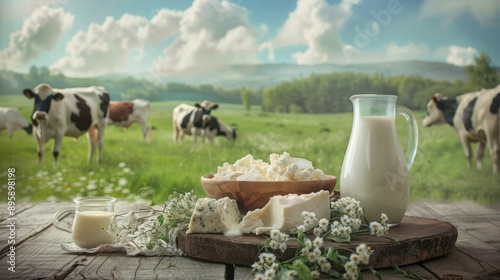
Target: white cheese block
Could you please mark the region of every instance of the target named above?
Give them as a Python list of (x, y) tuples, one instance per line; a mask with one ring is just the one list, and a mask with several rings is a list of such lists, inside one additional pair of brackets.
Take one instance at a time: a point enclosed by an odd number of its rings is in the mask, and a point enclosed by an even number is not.
[(227, 236), (241, 236), (242, 234), (239, 227), (239, 222), (240, 220), (238, 207), (236, 201), (227, 197), (219, 199), (205, 198), (198, 199), (196, 204), (188, 226), (187, 234), (196, 233), (223, 233)]
[[(279, 195), (272, 197), (268, 203), (261, 209), (257, 209), (248, 213), (243, 218), (240, 224), (241, 231), (246, 234), (252, 232), (259, 235), (260, 234), (269, 233), (271, 230), (276, 229), (286, 233), (291, 233), (291, 230), (304, 223), (303, 211), (314, 212), (318, 220), (323, 218), (330, 219), (331, 214), (330, 210), (329, 191), (323, 190), (315, 193), (299, 195), (295, 194), (291, 194), (283, 196)], [(318, 224), (314, 224), (306, 227), (306, 230), (310, 230)]]

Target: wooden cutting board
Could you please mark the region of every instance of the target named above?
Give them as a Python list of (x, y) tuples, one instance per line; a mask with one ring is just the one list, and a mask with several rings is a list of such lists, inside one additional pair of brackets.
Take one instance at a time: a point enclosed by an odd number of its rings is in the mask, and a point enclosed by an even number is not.
[[(325, 240), (325, 246), (338, 248), (344, 255), (350, 256), (350, 252), (344, 249), (354, 250), (361, 242), (369, 245), (374, 251), (371, 257), (369, 266), (375, 268), (382, 268), (394, 265), (405, 265), (445, 255), (452, 251), (458, 235), (457, 229), (450, 223), (432, 219), (405, 216), (401, 223), (389, 230), (389, 237), (399, 238), (400, 242), (394, 242), (384, 238), (369, 236), (358, 236), (350, 243), (338, 243)], [(267, 236), (246, 235), (239, 237), (228, 237), (221, 234), (187, 234), (183, 230), (177, 237), (178, 246), (190, 257), (223, 263), (250, 266), (255, 262)], [(279, 260), (285, 260), (293, 257), (298, 247), (296, 241), (289, 241), (287, 245), (288, 249), (283, 253), (278, 251), (274, 252)]]

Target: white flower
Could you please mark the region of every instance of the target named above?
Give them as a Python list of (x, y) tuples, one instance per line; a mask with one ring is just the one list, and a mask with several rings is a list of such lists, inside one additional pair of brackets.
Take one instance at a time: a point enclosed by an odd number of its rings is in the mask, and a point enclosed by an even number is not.
[(276, 258), (276, 256), (274, 254), (270, 253), (262, 253), (260, 256), (259, 260), (264, 263), (269, 264), (275, 262)]
[(286, 276), (289, 278), (294, 279), (294, 277), (298, 275), (298, 272), (294, 270), (289, 270), (287, 271), (286, 272)]
[(253, 263), (251, 266), (253, 270), (258, 271), (262, 271), (264, 269), (261, 263), (259, 262), (255, 262), (257, 263)]
[(118, 182), (118, 185), (122, 187), (126, 185), (127, 185), (128, 182), (127, 179), (123, 178), (120, 178)]
[(264, 275), (266, 278), (267, 279), (273, 279), (275, 276), (275, 271), (273, 269), (269, 269), (265, 271)]
[(281, 242), (279, 245), (279, 249), (281, 252), (285, 252), (287, 248), (287, 246), (285, 242)]
[(328, 262), (320, 264), (320, 266), (321, 272), (326, 273), (328, 273), (331, 268), (331, 264)]
[(350, 255), (350, 260), (355, 263), (356, 263), (356, 264), (360, 262), (360, 259), (358, 254), (354, 254), (354, 253)]
[(382, 236), (384, 236), (388, 231), (388, 227), (377, 222), (371, 222), (369, 226), (371, 235), (375, 235), (379, 237)]
[(127, 167), (125, 167), (125, 169), (124, 167), (122, 171), (125, 173), (130, 173), (131, 169)]
[(97, 188), (97, 186), (93, 183), (91, 183), (87, 185), (86, 188), (86, 189), (90, 191), (91, 190), (96, 190)]
[(387, 223), (388, 219), (388, 216), (384, 213), (382, 213), (381, 216), (381, 223), (383, 224)]
[(289, 237), (289, 235), (285, 233), (280, 232), (279, 236), (278, 241), (283, 242), (284, 242), (288, 241)]
[(313, 279), (319, 279), (320, 275), (320, 272), (316, 270), (312, 271), (311, 270), (311, 275)]
[(329, 221), (325, 218), (323, 218), (319, 220), (318, 224), (322, 231), (327, 231), (329, 223)]
[(279, 240), (280, 235), (280, 231), (275, 229), (273, 230), (271, 230), (270, 235), (271, 238), (275, 240)]
[(279, 264), (275, 262), (275, 263), (272, 264), (270, 268), (272, 270), (276, 272), (276, 270), (277, 272), (279, 268)]
[(270, 248), (274, 249), (274, 250), (278, 249), (279, 243), (275, 240), (274, 239), (270, 241), (269, 244)]
[(257, 273), (254, 278), (256, 280), (266, 280), (266, 276), (265, 278), (264, 274), (260, 273)]
[(316, 237), (313, 242), (313, 245), (317, 248), (321, 248), (323, 245), (323, 239), (320, 237)]
[(124, 168), (126, 165), (126, 163), (124, 162), (120, 162), (118, 165), (119, 168)]
[(310, 239), (306, 239), (304, 243), (305, 244), (305, 248), (311, 248), (313, 245), (311, 240)]

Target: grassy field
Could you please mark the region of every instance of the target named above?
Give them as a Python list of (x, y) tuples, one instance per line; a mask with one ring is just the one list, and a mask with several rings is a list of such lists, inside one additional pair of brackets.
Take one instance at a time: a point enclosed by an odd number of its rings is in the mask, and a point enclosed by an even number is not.
[[(292, 156), (307, 158), (326, 173), (339, 176), (344, 155), (349, 139), (352, 122), (352, 114), (311, 115), (295, 114), (264, 114), (255, 105), (251, 111), (243, 111), (241, 105), (222, 104), (213, 114), (238, 129), (238, 139), (233, 143), (224, 138), (218, 138), (213, 145), (193, 142), (193, 138), (187, 138), (184, 143), (174, 143), (172, 139), (171, 111), (179, 102), (159, 102), (152, 105), (153, 142), (143, 144), (139, 126), (135, 125), (127, 130), (112, 126), (107, 127), (103, 163), (86, 163), (88, 149), (86, 136), (76, 140), (65, 138), (60, 155), (58, 168), (52, 165), (52, 141), (47, 144), (45, 158), (41, 166), (37, 165), (36, 144), (34, 138), (21, 131), (16, 132), (11, 141), (4, 130), (0, 135), (0, 195), (6, 199), (7, 169), (14, 167), (16, 171), (16, 200), (43, 200), (47, 199), (68, 200), (78, 195), (111, 195), (124, 199), (142, 198), (158, 203), (164, 201), (172, 191), (185, 191), (193, 189), (198, 196), (205, 196), (200, 183), (200, 176), (216, 172), (217, 167), (225, 162), (233, 162), (249, 153), (268, 162), (268, 154), (288, 151)], [(428, 128), (420, 127), (419, 147), (416, 160), (411, 171), (411, 200), (459, 200), (468, 199), (487, 204), (500, 201), (500, 175), (492, 175), (489, 156), (485, 155), (483, 170), (467, 169), (461, 147), (451, 127), (444, 125)], [(32, 102), (20, 96), (0, 96), (0, 104), (19, 108), (27, 119), (31, 112)], [(400, 137), (405, 138), (404, 119), (398, 119)], [(419, 122), (423, 117), (424, 112), (416, 112)]]

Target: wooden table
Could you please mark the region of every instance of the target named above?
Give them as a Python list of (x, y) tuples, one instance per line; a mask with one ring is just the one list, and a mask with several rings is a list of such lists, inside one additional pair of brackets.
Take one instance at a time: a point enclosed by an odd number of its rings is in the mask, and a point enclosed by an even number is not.
[[(253, 279), (250, 268), (197, 260), (189, 257), (127, 257), (124, 252), (95, 254), (71, 254), (62, 250), (60, 243), (71, 242), (70, 234), (55, 229), (50, 222), (56, 210), (72, 205), (68, 203), (45, 202), (36, 204), (22, 203), (16, 207), (16, 220), (9, 219), (6, 203), (0, 204), (0, 223), (2, 227), (1, 242), (0, 279)], [(469, 201), (460, 202), (419, 202), (412, 204), (406, 215), (448, 221), (457, 227), (459, 235), (454, 249), (449, 255), (402, 267), (406, 271), (414, 272), (425, 279), (500, 279), (500, 204), (485, 206)], [(15, 221), (15, 272), (8, 271), (9, 250), (8, 238), (11, 233), (8, 223)], [(389, 268), (379, 270), (386, 279), (402, 279), (402, 275)], [(131, 210), (134, 206), (119, 202), (116, 211)], [(375, 279), (370, 272), (363, 272), (365, 279)]]

